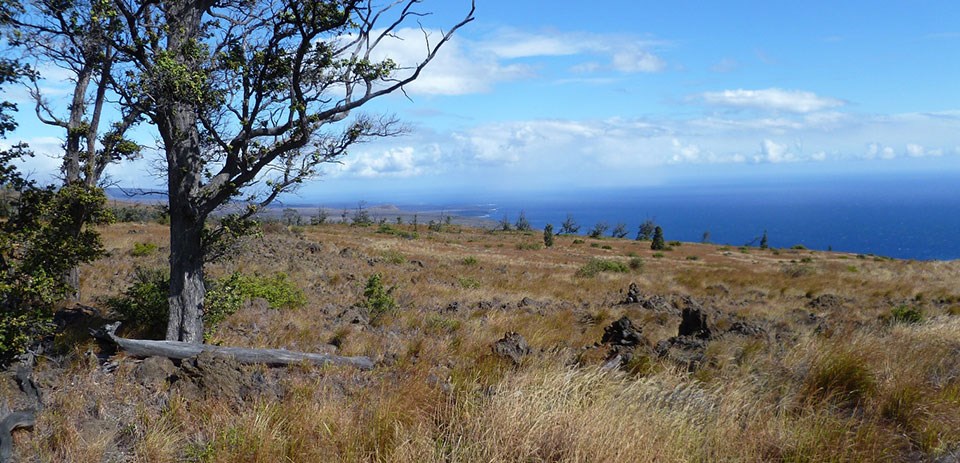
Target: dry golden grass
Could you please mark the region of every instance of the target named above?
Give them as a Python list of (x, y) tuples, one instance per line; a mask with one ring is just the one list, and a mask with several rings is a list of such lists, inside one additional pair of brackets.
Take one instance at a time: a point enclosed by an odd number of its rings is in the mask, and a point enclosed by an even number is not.
[[(519, 244), (541, 242), (539, 233), (493, 233), (466, 228), (434, 233), (420, 226), (417, 240), (376, 233), (376, 227), (323, 226), (267, 233), (234, 259), (209, 266), (208, 275), (286, 273), (308, 296), (308, 305), (298, 310), (244, 309), (224, 321), (214, 340), (227, 345), (283, 348), (371, 356), (379, 366), (368, 373), (342, 368), (297, 368), (266, 372), (279, 378), (282, 394), (234, 403), (213, 398), (188, 401), (172, 388), (151, 389), (137, 384), (134, 359), (118, 356), (119, 369), (109, 373), (79, 353), (96, 346), (84, 344), (64, 372), (47, 363), (39, 370), (58, 371), (43, 380), (47, 403), (34, 432), (18, 435), (18, 451), (44, 461), (199, 461), (208, 462), (359, 461), (435, 462), (520, 461), (894, 461), (960, 456), (960, 262), (897, 261), (843, 253), (747, 249), (686, 243), (656, 258), (645, 242), (557, 237), (553, 248), (529, 249)], [(630, 373), (600, 371), (606, 350), (594, 347), (607, 324), (626, 314), (653, 343), (675, 335), (679, 316), (619, 304), (632, 281), (646, 294), (694, 296), (706, 306), (766, 328), (767, 337), (724, 336), (708, 343), (704, 367), (693, 373), (652, 355)], [(118, 224), (102, 229), (110, 256), (83, 269), (82, 297), (89, 306), (126, 288), (136, 266), (161, 267), (166, 263), (166, 229), (159, 225)], [(337, 319), (339, 314), (360, 301), (366, 279), (381, 272), (401, 308), (368, 326)], [(492, 354), (490, 345), (510, 330), (522, 333), (534, 351), (517, 366)], [(642, 270), (577, 277), (577, 270), (594, 257), (627, 263), (635, 256), (643, 260)], [(923, 311), (924, 322), (912, 325), (889, 323), (890, 310), (903, 304)], [(160, 249), (153, 255), (131, 256), (134, 243), (155, 243)], [(836, 296), (834, 304), (815, 305), (821, 295)], [(726, 327), (734, 318), (717, 320)]]

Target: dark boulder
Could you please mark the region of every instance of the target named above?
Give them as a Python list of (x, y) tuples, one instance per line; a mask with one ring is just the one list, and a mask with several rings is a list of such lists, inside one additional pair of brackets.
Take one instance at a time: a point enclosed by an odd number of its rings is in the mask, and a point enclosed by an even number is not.
[(624, 316), (614, 322), (605, 328), (601, 343), (608, 344), (627, 346), (648, 345), (649, 343), (646, 338), (642, 335), (642, 330), (635, 327), (630, 319)]
[(682, 319), (678, 331), (678, 336), (691, 336), (702, 339), (708, 339), (715, 334), (715, 330), (707, 312), (699, 303), (688, 297), (683, 298), (684, 306), (681, 313)]
[(504, 337), (497, 341), (492, 346), (492, 350), (497, 356), (511, 360), (516, 365), (520, 364), (523, 357), (531, 353), (531, 349), (522, 335), (515, 332), (507, 332)]

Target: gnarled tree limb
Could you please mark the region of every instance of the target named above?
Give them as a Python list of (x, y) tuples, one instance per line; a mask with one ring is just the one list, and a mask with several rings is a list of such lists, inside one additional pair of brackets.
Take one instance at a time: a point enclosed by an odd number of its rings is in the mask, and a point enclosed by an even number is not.
[(290, 351), (283, 349), (258, 349), (234, 347), (228, 347), (172, 341), (137, 340), (119, 337), (115, 333), (119, 323), (105, 325), (103, 330), (93, 334), (97, 337), (112, 342), (132, 356), (141, 357), (159, 356), (179, 360), (193, 357), (205, 351), (230, 357), (243, 364), (265, 364), (273, 366), (283, 366), (304, 364), (323, 365), (349, 365), (365, 370), (373, 369), (374, 365), (370, 358), (364, 356), (352, 357)]

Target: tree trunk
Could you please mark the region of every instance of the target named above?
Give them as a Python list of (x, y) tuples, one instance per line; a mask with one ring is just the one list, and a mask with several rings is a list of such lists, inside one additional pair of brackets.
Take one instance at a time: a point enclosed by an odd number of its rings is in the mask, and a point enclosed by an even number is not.
[(203, 343), (203, 317), (205, 290), (203, 268), (203, 255), (201, 245), (201, 235), (204, 221), (193, 217), (181, 207), (175, 208), (175, 198), (171, 196), (170, 237), (171, 248), (170, 265), (169, 317), (166, 340), (193, 343)]

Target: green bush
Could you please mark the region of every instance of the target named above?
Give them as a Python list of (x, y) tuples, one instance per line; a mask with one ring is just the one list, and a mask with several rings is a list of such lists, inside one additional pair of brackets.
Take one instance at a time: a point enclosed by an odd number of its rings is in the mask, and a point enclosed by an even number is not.
[(828, 353), (816, 361), (810, 371), (805, 381), (805, 388), (808, 395), (819, 400), (830, 399), (843, 403), (850, 403), (857, 404), (876, 389), (876, 381), (861, 355), (855, 352), (840, 350)]
[(634, 271), (641, 271), (644, 266), (644, 260), (639, 257), (631, 257), (628, 263), (629, 268)]
[(392, 295), (394, 288), (385, 288), (382, 281), (382, 275), (378, 272), (369, 277), (363, 293), (364, 300), (362, 301), (361, 306), (367, 308), (370, 314), (371, 321), (376, 320), (384, 315), (393, 313), (398, 309), (398, 305)]
[(806, 250), (807, 248), (803, 245), (802, 244), (798, 244), (791, 247), (792, 250)]
[(474, 256), (469, 256), (467, 257), (462, 259), (461, 263), (466, 266), (474, 266), (478, 264), (478, 259)]
[[(272, 309), (295, 309), (303, 306), (307, 302), (304, 293), (289, 280), (286, 274), (280, 272), (272, 277), (248, 276), (235, 271), (227, 277), (207, 282), (207, 291), (204, 302), (204, 323), (207, 334), (214, 332), (217, 325), (230, 315), (237, 312), (245, 301), (255, 298), (264, 298)], [(133, 283), (119, 296), (108, 298), (105, 304), (124, 320), (127, 327), (144, 336), (155, 337), (163, 337), (166, 327), (169, 314), (168, 296), (169, 288), (169, 275), (166, 269), (147, 269), (139, 268), (135, 271)]]
[(244, 300), (255, 298), (264, 298), (272, 309), (295, 309), (300, 308), (306, 304), (306, 297), (302, 290), (293, 283), (285, 273), (278, 273), (271, 277), (249, 276), (235, 272), (237, 280), (237, 290), (244, 296)]
[(903, 305), (891, 309), (889, 321), (893, 323), (913, 324), (920, 323), (923, 318), (922, 310), (912, 307)]
[(593, 258), (591, 259), (575, 273), (577, 277), (593, 277), (602, 272), (625, 273), (629, 271), (628, 265), (618, 261)]
[(458, 283), (462, 288), (467, 289), (476, 289), (481, 286), (479, 280), (469, 277), (458, 277)]
[(419, 238), (419, 235), (416, 231), (412, 232), (400, 229), (395, 228), (388, 224), (381, 224), (378, 229), (376, 233), (396, 236), (407, 239), (415, 239)]
[(124, 320), (126, 327), (145, 337), (162, 338), (166, 330), (169, 311), (168, 295), (169, 291), (169, 275), (166, 269), (154, 269), (136, 268), (133, 283), (119, 296), (111, 297), (106, 300), (106, 305)]
[(130, 253), (133, 257), (140, 257), (149, 256), (155, 254), (159, 249), (157, 245), (153, 243), (145, 242), (139, 242), (134, 244), (133, 248)]

